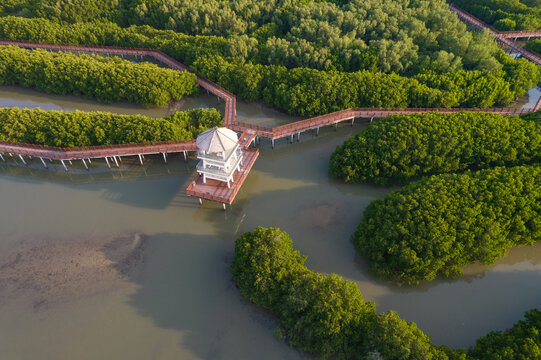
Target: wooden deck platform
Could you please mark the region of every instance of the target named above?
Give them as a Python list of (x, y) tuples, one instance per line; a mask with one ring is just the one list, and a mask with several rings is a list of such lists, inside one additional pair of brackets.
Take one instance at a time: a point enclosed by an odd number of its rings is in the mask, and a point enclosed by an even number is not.
[(233, 181), (229, 189), (225, 182), (209, 179), (208, 178), (204, 184), (202, 177), (198, 174), (190, 184), (186, 190), (187, 194), (198, 198), (223, 203), (225, 209), (225, 204), (231, 204), (239, 191), (259, 154), (259, 149), (251, 149), (243, 150), (243, 161), (240, 168), (240, 171), (236, 171), (233, 177)]

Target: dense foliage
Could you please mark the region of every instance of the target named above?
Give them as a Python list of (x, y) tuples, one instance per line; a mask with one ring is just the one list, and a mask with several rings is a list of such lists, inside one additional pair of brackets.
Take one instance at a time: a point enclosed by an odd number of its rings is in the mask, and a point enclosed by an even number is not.
[(462, 112), (451, 114), (433, 113), (390, 116), (379, 121), (337, 147), (336, 151), (332, 154), (329, 169), (332, 176), (343, 178), (347, 182), (374, 182), (380, 184), (389, 184), (395, 182), (403, 182), (426, 175), (502, 166), (519, 165), (535, 162), (541, 162), (541, 122), (536, 122), (514, 116), (485, 113)]
[(541, 360), (541, 311), (534, 309), (525, 314), (526, 321), (520, 321), (507, 332), (492, 332), (478, 339), (475, 346), (469, 350), (469, 355), (475, 359), (486, 360)]
[(525, 47), (530, 50), (539, 54), (541, 54), (541, 39), (534, 39), (526, 42)]
[(127, 60), (91, 55), (78, 55), (70, 53), (56, 52), (50, 52), (43, 50), (28, 50), (16, 47), (0, 46), (0, 85), (19, 85), (32, 88), (49, 93), (81, 95), (94, 98), (102, 102), (123, 101), (130, 101), (142, 104), (165, 105), (172, 99), (178, 99), (187, 94), (195, 94), (199, 89), (196, 76), (191, 73), (162, 68), (150, 63), (134, 64)]
[(380, 277), (393, 280), (399, 283), (415, 284), (422, 280), (433, 280), (437, 275), (454, 276), (461, 274), (460, 266), (478, 261), (484, 264), (490, 264), (504, 255), (509, 248), (519, 245), (531, 245), (541, 240), (541, 165), (532, 165), (508, 168), (503, 167), (460, 174), (435, 175), (410, 184), (397, 191), (388, 194), (385, 198), (373, 201), (368, 206), (353, 238), (359, 253), (369, 261), (371, 270)]
[(169, 1), (143, 0), (126, 1), (110, 0), (34, 0), (30, 1), (10, 0), (16, 4), (4, 5), (3, 14), (44, 18), (57, 22), (77, 23), (91, 19), (110, 20), (122, 26), (133, 25), (148, 25), (160, 29), (168, 29), (192, 35), (212, 35), (229, 37), (228, 44), (234, 56), (241, 56), (262, 64), (278, 64), (290, 67), (304, 67), (353, 71), (374, 68), (384, 72), (412, 73), (427, 68), (454, 71), (462, 68), (492, 71), (501, 68), (494, 56), (496, 49), (493, 41), (488, 41), (483, 35), (467, 32), (466, 28), (448, 8), (445, 2), (440, 0), (424, 1), (384, 0), (318, 1), (286, 0), (173, 0)]
[(322, 114), (353, 107), (489, 107), (495, 104), (508, 104), (514, 100), (517, 95), (536, 84), (539, 72), (536, 66), (525, 60), (506, 65), (507, 73), (503, 71), (487, 73), (460, 70), (453, 73), (424, 73), (409, 78), (397, 75), (362, 71), (349, 73), (299, 68), (289, 70), (284, 67), (272, 65), (265, 66), (248, 63), (232, 63), (219, 56), (209, 56), (195, 61), (191, 66), (195, 71), (227, 88), (246, 100), (256, 100), (263, 97), (264, 104), (282, 109), (292, 114), (308, 116)]
[(524, 30), (534, 30), (541, 29), (541, 3), (537, 0), (477, 0), (473, 1), (469, 0), (452, 0), (451, 2), (501, 31)]
[(274, 312), (279, 317), (280, 329), (276, 332), (287, 338), (290, 344), (325, 358), (331, 356), (341, 359), (442, 359), (475, 359), (484, 360), (539, 359), (541, 313), (535, 309), (526, 314), (526, 321), (521, 321), (508, 332), (495, 332), (479, 339), (476, 346), (467, 353), (462, 350), (454, 351), (444, 346), (436, 348), (427, 336), (413, 323), (404, 321), (394, 312), (376, 313), (374, 303), (364, 301), (356, 285), (334, 274), (326, 275), (312, 272), (304, 264), (305, 258), (292, 248), (292, 241), (286, 233), (274, 228), (267, 229), (259, 227), (252, 232), (245, 233), (236, 240), (234, 258), (231, 271), (243, 295), (249, 300)]
[(431, 343), (428, 337), (420, 331), (414, 323), (404, 322), (395, 312), (377, 314), (373, 303), (365, 302), (356, 285), (334, 274), (326, 275), (311, 272), (304, 264), (305, 258), (292, 248), (292, 241), (286, 233), (274, 228), (267, 229), (259, 227), (252, 232), (243, 234), (235, 243), (235, 255), (231, 271), (243, 295), (248, 299), (274, 312), (279, 316), (281, 332), (286, 336), (290, 344), (296, 346), (325, 358), (333, 356), (339, 359), (356, 358), (363, 358), (370, 353), (378, 353), (385, 359), (445, 359), (445, 355)]
[(541, 124), (541, 110), (538, 110), (540, 111), (528, 113), (521, 115), (521, 118), (525, 120), (532, 121), (536, 122), (537, 124)]
[[(489, 107), (495, 104), (508, 104), (537, 83), (539, 76), (539, 68), (525, 59), (514, 60), (495, 47), (490, 61), (481, 55), (485, 51), (476, 47), (470, 51), (481, 56), (480, 62), (491, 63), (497, 66), (486, 65), (494, 71), (468, 71), (457, 69), (449, 72), (438, 66), (426, 66), (417, 73), (407, 75), (379, 72), (377, 67), (361, 66), (365, 70), (350, 72), (337, 71), (327, 65), (326, 70), (317, 70), (306, 67), (288, 68), (279, 61), (264, 62), (245, 48), (239, 49), (231, 45), (236, 39), (213, 36), (191, 36), (170, 31), (153, 29), (147, 26), (132, 26), (124, 29), (110, 22), (98, 23), (78, 23), (68, 26), (41, 19), (26, 19), (9, 16), (0, 18), (0, 38), (49, 42), (127, 46), (159, 49), (180, 61), (248, 101), (263, 99), (265, 104), (282, 109), (292, 114), (308, 116), (321, 114), (350, 107)], [(493, 42), (488, 33), (484, 33), (484, 42)]]
[(198, 134), (212, 127), (221, 125), (223, 120), (221, 114), (215, 109), (200, 109), (178, 112), (163, 118), (151, 118), (140, 115), (121, 115), (103, 112), (83, 112), (45, 111), (37, 109), (0, 108), (0, 141), (5, 141), (64, 147), (74, 147), (164, 141), (182, 140), (195, 138)]

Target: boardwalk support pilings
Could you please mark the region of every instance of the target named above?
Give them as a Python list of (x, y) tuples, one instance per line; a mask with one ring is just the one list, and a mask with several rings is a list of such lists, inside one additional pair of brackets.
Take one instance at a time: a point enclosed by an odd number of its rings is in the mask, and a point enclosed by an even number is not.
[(143, 160), (141, 154), (138, 154), (139, 159), (142, 166), (143, 166)]
[(24, 165), (27, 165), (22, 155), (20, 153), (19, 156)]
[(48, 169), (48, 167), (46, 163), (42, 157), (40, 157), (40, 159), (45, 168)]
[(68, 169), (64, 161), (65, 160), (60, 160), (66, 172), (68, 172)]
[(105, 157), (106, 162), (109, 169), (111, 168), (108, 158), (109, 157)]

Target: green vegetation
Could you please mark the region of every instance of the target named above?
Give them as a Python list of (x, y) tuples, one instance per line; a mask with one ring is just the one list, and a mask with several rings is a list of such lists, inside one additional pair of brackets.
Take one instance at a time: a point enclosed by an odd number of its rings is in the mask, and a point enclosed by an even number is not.
[(199, 89), (196, 76), (191, 73), (162, 68), (150, 63), (133, 64), (129, 61), (118, 58), (112, 58), (90, 55), (78, 55), (70, 53), (56, 52), (48, 52), (44, 50), (27, 50), (16, 47), (0, 46), (0, 85), (19, 85), (32, 88), (49, 93), (82, 95), (89, 98), (95, 98), (101, 102), (126, 101), (163, 106), (171, 99), (181, 99), (184, 95), (197, 93)]
[(451, 2), (461, 8), (501, 31), (524, 30), (534, 30), (541, 29), (541, 3), (537, 0), (478, 0), (474, 1), (468, 0), (452, 0)]
[(276, 313), (279, 317), (281, 328), (278, 332), (286, 336), (290, 344), (325, 358), (333, 356), (339, 359), (355, 358), (363, 358), (371, 352), (378, 352), (385, 359), (440, 359), (444, 356), (414, 324), (402, 321), (395, 312), (376, 314), (374, 303), (364, 302), (360, 292), (354, 283), (347, 281), (336, 275), (325, 275), (312, 272), (304, 264), (305, 258), (292, 248), (292, 241), (286, 233), (274, 228), (267, 229), (259, 227), (252, 232), (243, 234), (235, 243), (235, 255), (231, 271), (243, 295), (248, 299)]
[(326, 275), (310, 271), (304, 264), (306, 258), (292, 248), (292, 241), (286, 233), (274, 228), (267, 229), (259, 227), (252, 232), (245, 233), (236, 240), (234, 257), (231, 272), (245, 298), (272, 311), (278, 316), (280, 327), (276, 332), (287, 339), (290, 345), (295, 346), (324, 358), (333, 357), (340, 359), (389, 359), (398, 360), (429, 359), (484, 360), (539, 359), (539, 350), (541, 346), (541, 313), (535, 309), (526, 314), (526, 321), (521, 321), (507, 333), (495, 332), (479, 339), (476, 346), (466, 352), (462, 350), (454, 351), (445, 346), (439, 347), (434, 346), (427, 335), (417, 328), (416, 324), (402, 320), (395, 312), (376, 313), (373, 302), (364, 302), (361, 293), (355, 284), (334, 274)]
[(476, 346), (469, 350), (468, 354), (475, 359), (488, 360), (537, 360), (541, 359), (541, 311), (534, 309), (525, 314), (526, 321), (520, 321), (507, 332), (492, 332), (476, 341)]
[(439, 275), (452, 277), (461, 274), (461, 266), (478, 261), (483, 264), (490, 264), (506, 254), (508, 248), (520, 245), (531, 245), (541, 240), (541, 165), (533, 165), (508, 168), (503, 167), (460, 174), (435, 175), (410, 184), (382, 199), (372, 201), (365, 210), (364, 215), (353, 237), (358, 252), (369, 261), (371, 270), (380, 277), (402, 283), (415, 284), (423, 280), (432, 280)]
[(59, 23), (79, 23), (90, 19), (113, 22), (121, 26), (138, 25), (148, 25), (158, 29), (170, 30), (191, 35), (225, 36), (232, 56), (237, 56), (255, 63), (347, 71), (375, 69), (379, 71), (411, 74), (427, 68), (448, 71), (454, 71), (462, 68), (493, 71), (500, 67), (494, 55), (496, 46), (480, 35), (466, 31), (466, 27), (447, 7), (445, 1), (417, 2), (388, 0), (315, 1), (293, 0), (210, 0), (206, 1), (194, 0), (175, 1), (139, 0), (130, 1), (106, 0), (86, 0), (82, 1), (60, 0), (11, 0), (12, 5), (5, 5), (1, 14), (47, 19)]
[(331, 156), (330, 167), (330, 175), (344, 179), (347, 182), (371, 182), (382, 184), (402, 183), (425, 175), (481, 169), (496, 166), (512, 166), (541, 161), (541, 121), (533, 121), (515, 116), (507, 116), (498, 114), (461, 112), (452, 114), (433, 113), (389, 116), (377, 122), (339, 146)]
[[(488, 107), (498, 104), (508, 104), (537, 83), (540, 74), (536, 65), (524, 59), (514, 60), (498, 49), (488, 32), (473, 34), (465, 31), (465, 26), (439, 1), (425, 9), (423, 4), (409, 8), (406, 2), (388, 2), (383, 8), (379, 1), (371, 5), (373, 9), (366, 9), (366, 2), (341, 5), (324, 2), (296, 2), (285, 10), (273, 10), (259, 20), (249, 20), (252, 32), (233, 34), (229, 37), (186, 35), (167, 30), (159, 30), (146, 26), (133, 26), (122, 28), (111, 22), (63, 24), (39, 18), (31, 19), (9, 16), (0, 18), (0, 38), (61, 43), (127, 46), (159, 49), (248, 101), (263, 99), (264, 103), (296, 115), (311, 116), (352, 107)], [(165, 24), (169, 18), (156, 17), (159, 21), (147, 14), (156, 13), (147, 5), (146, 15), (137, 23)], [(328, 29), (332, 34), (310, 34), (309, 29), (316, 29), (315, 24), (321, 25), (320, 30)], [(358, 25), (358, 10), (374, 21)], [(396, 27), (395, 17), (383, 15), (387, 12), (399, 14), (403, 27)], [(221, 1), (215, 6), (234, 6), (229, 1)], [(241, 16), (241, 11), (235, 8), (231, 16)], [(195, 31), (195, 33), (224, 33), (220, 31)], [(190, 15), (196, 18), (202, 14), (191, 10)], [(429, 21), (431, 16), (435, 16), (442, 21)], [(328, 49), (322, 44), (317, 41), (328, 41)], [(244, 9), (244, 5), (235, 1), (234, 5)], [(221, 20), (216, 20), (212, 26), (219, 26)], [(401, 13), (408, 13), (407, 20)]]
[[(505, 104), (512, 102), (519, 93), (523, 93), (536, 84), (539, 72), (534, 64), (523, 59), (516, 63), (510, 63), (506, 68), (509, 72), (502, 71), (491, 73), (459, 70), (453, 73), (424, 73), (409, 78), (397, 75), (362, 71), (348, 73), (323, 71), (304, 68), (288, 69), (280, 66), (231, 63), (219, 56), (210, 56), (195, 61), (191, 66), (196, 71), (249, 101), (263, 98), (265, 104), (286, 110), (290, 114), (309, 116), (327, 113), (353, 107), (489, 107), (496, 103)], [(510, 75), (515, 79), (522, 78), (517, 82), (504, 80)]]
[(534, 39), (526, 42), (525, 47), (526, 48), (530, 50), (539, 54), (541, 54), (541, 39)]
[(102, 112), (81, 112), (45, 111), (38, 109), (0, 108), (0, 141), (5, 141), (63, 147), (78, 147), (100, 145), (122, 144), (161, 141), (175, 141), (195, 138), (200, 133), (214, 126), (220, 126), (223, 122), (222, 115), (215, 109), (200, 109), (178, 112), (163, 118), (151, 118), (139, 115), (120, 115)]

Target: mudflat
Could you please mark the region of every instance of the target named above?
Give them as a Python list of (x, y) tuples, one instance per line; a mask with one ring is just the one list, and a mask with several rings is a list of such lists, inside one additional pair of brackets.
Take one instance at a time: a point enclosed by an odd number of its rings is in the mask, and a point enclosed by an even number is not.
[(140, 234), (128, 234), (124, 235), (101, 239), (79, 239), (71, 241), (56, 239), (45, 239), (26, 241), (15, 244), (12, 248), (0, 253), (0, 297), (3, 301), (7, 301), (20, 298), (29, 299), (34, 310), (44, 309), (65, 301), (70, 301), (85, 296), (90, 296), (100, 292), (111, 290), (127, 284), (129, 279), (137, 276), (141, 271), (145, 261), (146, 237)]

